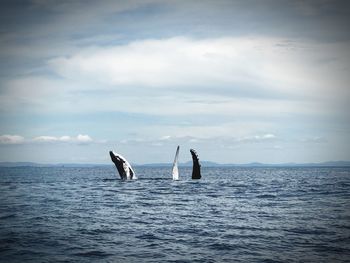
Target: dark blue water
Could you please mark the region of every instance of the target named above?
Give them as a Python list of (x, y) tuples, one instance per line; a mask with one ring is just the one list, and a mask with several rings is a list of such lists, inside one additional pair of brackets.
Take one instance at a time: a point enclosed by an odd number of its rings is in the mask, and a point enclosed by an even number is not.
[(123, 182), (117, 178), (115, 168), (111, 167), (90, 168), (0, 168), (0, 262), (84, 262), (90, 261), (103, 262), (350, 262), (350, 168), (202, 168), (203, 179), (198, 181), (190, 180), (191, 169), (180, 167), (181, 181), (172, 182), (170, 168), (135, 168), (140, 180)]

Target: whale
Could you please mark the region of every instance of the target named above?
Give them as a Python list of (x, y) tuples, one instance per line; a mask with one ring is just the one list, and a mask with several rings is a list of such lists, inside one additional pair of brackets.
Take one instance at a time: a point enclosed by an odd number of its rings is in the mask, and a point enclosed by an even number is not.
[(137, 179), (137, 178), (134, 171), (128, 161), (121, 155), (113, 151), (109, 151), (110, 156), (112, 161), (115, 165), (120, 176), (122, 180), (126, 180)]
[(177, 148), (174, 161), (173, 163), (172, 172), (172, 179), (176, 181), (179, 180), (178, 162), (178, 159), (180, 146), (177, 146)]
[(192, 156), (193, 164), (192, 175), (192, 179), (201, 179), (201, 173), (200, 169), (201, 165), (200, 165), (198, 156), (197, 152), (193, 149), (190, 149), (190, 152)]

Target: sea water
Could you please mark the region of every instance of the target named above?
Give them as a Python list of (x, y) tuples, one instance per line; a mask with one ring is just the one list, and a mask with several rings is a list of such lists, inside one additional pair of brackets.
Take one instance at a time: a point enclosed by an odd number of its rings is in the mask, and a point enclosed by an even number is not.
[(191, 180), (191, 168), (179, 167), (180, 181), (171, 181), (171, 167), (134, 167), (139, 179), (132, 181), (121, 181), (113, 165), (90, 168), (41, 167), (0, 168), (0, 262), (215, 262), (350, 262), (350, 168), (274, 168), (202, 167), (202, 180)]

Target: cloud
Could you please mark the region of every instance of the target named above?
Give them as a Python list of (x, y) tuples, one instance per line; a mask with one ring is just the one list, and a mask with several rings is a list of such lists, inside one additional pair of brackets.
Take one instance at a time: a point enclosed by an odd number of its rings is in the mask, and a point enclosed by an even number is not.
[(196, 39), (180, 37), (165, 39), (153, 39), (136, 41), (125, 45), (105, 47), (101, 48), (97, 47), (83, 49), (79, 52), (69, 57), (60, 57), (50, 60), (49, 64), (55, 72), (68, 79), (82, 79), (93, 80), (106, 85), (132, 85), (161, 88), (166, 87), (202, 87), (214, 85), (218, 88), (229, 85), (255, 85), (260, 81), (278, 77), (272, 75), (268, 67), (278, 61), (280, 62), (274, 67), (286, 66), (290, 61), (289, 54), (282, 48), (275, 45), (280, 42), (284, 43), (284, 39), (262, 38), (236, 38)]
[(0, 138), (0, 144), (20, 144), (24, 142), (25, 141), (24, 137), (17, 135), (1, 135)]
[(71, 143), (82, 144), (86, 144), (94, 142), (94, 140), (88, 135), (84, 135), (80, 134), (75, 137), (65, 136), (58, 137), (52, 136), (39, 136), (32, 139), (32, 142), (41, 143)]
[[(143, 94), (151, 93), (158, 96), (172, 93), (201, 94), (207, 94), (225, 97), (244, 97), (264, 99), (288, 98), (309, 99), (329, 99), (337, 94), (349, 95), (346, 84), (350, 80), (344, 72), (347, 64), (346, 43), (321, 43), (270, 37), (257, 37), (227, 37), (198, 39), (186, 37), (176, 37), (164, 39), (151, 39), (134, 41), (127, 44), (104, 47), (87, 47), (69, 56), (52, 58), (48, 63), (52, 70), (64, 78), (71, 81), (85, 82), (84, 90), (91, 84), (104, 90), (117, 91), (121, 94), (126, 94), (126, 90)], [(330, 71), (330, 66), (340, 70)]]
[[(188, 136), (194, 133), (207, 137), (216, 132), (221, 135), (241, 129), (242, 122), (274, 118), (287, 119), (291, 116), (320, 116), (345, 114), (348, 103), (339, 103), (339, 100), (347, 101), (349, 91), (343, 89), (346, 78), (340, 73), (345, 60), (339, 60), (339, 54), (335, 54), (335, 59), (323, 64), (318, 61), (334, 53), (332, 48), (309, 42), (288, 41), (284, 39), (263, 37), (227, 37), (200, 39), (185, 37), (174, 38), (140, 40), (121, 45), (99, 46), (83, 48), (69, 56), (58, 56), (48, 61), (49, 68), (53, 74), (49, 75), (24, 76), (6, 81), (0, 94), (1, 108), (3, 112), (46, 114), (86, 114), (98, 112), (121, 112), (153, 117), (158, 116), (171, 118), (178, 116), (192, 124), (194, 132), (188, 131), (189, 127), (175, 127), (174, 132), (159, 124), (159, 130), (164, 134), (174, 135), (175, 131), (182, 136)], [(238, 123), (234, 129), (227, 127), (226, 123), (214, 121), (221, 118)], [(198, 116), (207, 116), (199, 128), (194, 122)], [(338, 69), (337, 73), (331, 70), (336, 64)], [(251, 134), (265, 130), (251, 130)], [(213, 127), (207, 127), (209, 122), (214, 122)]]
[[(252, 143), (275, 140), (276, 136), (272, 134), (268, 134), (248, 136), (241, 137), (237, 136), (228, 136), (229, 132), (224, 134), (218, 133), (207, 133), (204, 138), (202, 134), (180, 135), (166, 135), (158, 137), (151, 136), (149, 137), (126, 139), (119, 141), (120, 144), (129, 145), (142, 145), (157, 146), (170, 145), (175, 143), (180, 144), (189, 144), (193, 143), (198, 144), (208, 143), (212, 144), (219, 143), (228, 142), (236, 144), (239, 143)], [(35, 137), (31, 139), (25, 139), (24, 137), (17, 135), (0, 135), (0, 144), (58, 144), (56, 143), (65, 144), (71, 144), (82, 145), (94, 143), (103, 144), (107, 142), (106, 140), (94, 140), (88, 135), (79, 134), (75, 137), (67, 136), (50, 136), (44, 135)]]
[(92, 138), (88, 135), (83, 135), (79, 134), (76, 138), (76, 140), (80, 143), (88, 143), (93, 142)]
[(33, 142), (46, 143), (46, 142), (50, 143), (52, 142), (56, 142), (60, 141), (60, 138), (59, 138), (52, 136), (37, 136), (39, 137), (35, 137), (33, 140)]
[(237, 139), (238, 142), (257, 142), (268, 141), (275, 140), (278, 138), (273, 134), (268, 133), (268, 134), (259, 135), (249, 136), (244, 137), (240, 138)]
[(47, 66), (53, 75), (31, 75), (9, 80), (3, 83), (4, 89), (0, 92), (1, 107), (3, 111), (31, 109), (40, 113), (44, 107), (47, 112), (73, 112), (115, 111), (160, 115), (208, 114), (230, 115), (234, 114), (259, 116), (265, 114), (271, 115), (286, 114), (322, 114), (331, 110), (336, 114), (345, 110), (350, 94), (346, 84), (350, 81), (348, 74), (344, 73), (348, 63), (348, 57), (341, 52), (346, 44), (320, 43), (277, 38), (257, 37), (226, 37), (201, 39), (185, 37), (140, 40), (118, 45), (84, 47), (68, 56), (57, 56), (49, 60)]
[(146, 145), (161, 146), (167, 144), (219, 144), (234, 144), (249, 143), (274, 142), (279, 139), (273, 134), (269, 133), (267, 134), (258, 135), (239, 137), (241, 136), (227, 135), (225, 136), (217, 134), (209, 137), (203, 137), (199, 134), (200, 135), (194, 134), (185, 136), (177, 135), (171, 136), (169, 135), (161, 136), (158, 138), (152, 137), (144, 138), (125, 139), (119, 142), (123, 144), (134, 145)]
[(315, 143), (319, 143), (323, 144), (328, 142), (327, 138), (320, 136), (315, 136), (313, 137), (309, 137), (300, 139), (300, 142), (305, 143), (310, 143), (314, 144)]

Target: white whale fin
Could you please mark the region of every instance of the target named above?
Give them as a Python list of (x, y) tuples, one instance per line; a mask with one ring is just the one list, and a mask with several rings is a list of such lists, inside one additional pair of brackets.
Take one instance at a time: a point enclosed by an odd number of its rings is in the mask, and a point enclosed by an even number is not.
[(180, 148), (178, 145), (176, 152), (174, 161), (172, 169), (172, 176), (173, 180), (179, 180), (178, 162), (179, 148)]

